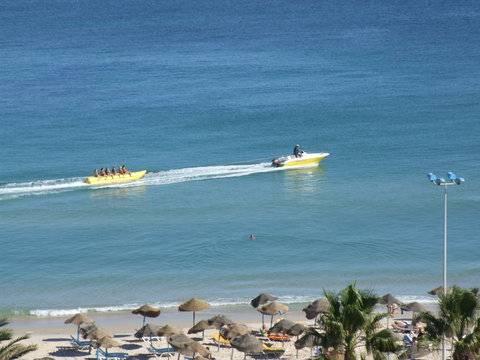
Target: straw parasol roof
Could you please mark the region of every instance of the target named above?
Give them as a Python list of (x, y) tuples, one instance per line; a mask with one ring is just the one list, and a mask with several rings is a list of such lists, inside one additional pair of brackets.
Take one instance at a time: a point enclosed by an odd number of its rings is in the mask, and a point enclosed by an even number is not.
[(222, 327), (220, 330), (221, 335), (225, 338), (230, 340), (238, 336), (244, 335), (249, 333), (251, 331), (250, 330), (246, 325), (242, 324), (235, 323), (227, 326)]
[(293, 326), (295, 325), (295, 323), (291, 321), (286, 319), (283, 319), (279, 321), (270, 328), (270, 332), (279, 333), (284, 333), (288, 330)]
[(288, 306), (277, 301), (273, 301), (268, 303), (267, 303), (259, 307), (258, 306), (258, 311), (267, 315), (274, 315), (285, 314), (289, 310)]
[(402, 305), (403, 303), (392, 295), (393, 294), (388, 293), (381, 297), (378, 302), (381, 304), (386, 305), (391, 305), (395, 304), (398, 305)]
[(207, 320), (210, 326), (211, 325), (213, 328), (220, 329), (222, 326), (227, 325), (233, 324), (234, 322), (225, 316), (223, 315), (217, 315)]
[(209, 306), (209, 305), (205, 300), (196, 298), (192, 298), (178, 307), (178, 310), (182, 312), (193, 312), (193, 327), (195, 324), (195, 312), (205, 310), (210, 307)]
[(247, 353), (261, 353), (263, 350), (263, 346), (261, 341), (254, 336), (250, 334), (246, 334), (244, 335), (238, 336), (234, 338), (230, 341), (232, 347), (242, 352)]
[(427, 311), (426, 307), (420, 303), (416, 302), (412, 302), (407, 304), (403, 307), (403, 310), (414, 312), (423, 312)]
[(93, 340), (97, 340), (101, 339), (105, 337), (111, 337), (112, 335), (105, 330), (100, 328), (97, 328), (92, 331), (88, 333), (86, 337), (89, 339)]
[(69, 324), (71, 323), (76, 325), (80, 325), (84, 323), (91, 323), (94, 321), (91, 319), (86, 315), (81, 313), (78, 313), (65, 320), (64, 324)]
[(159, 336), (170, 336), (178, 334), (179, 334), (183, 333), (177, 328), (167, 324), (168, 325), (163, 326), (158, 329), (156, 334)]
[(87, 338), (89, 334), (98, 329), (98, 326), (94, 323), (84, 323), (80, 325), (79, 326), (79, 331), (83, 338)]
[[(445, 294), (444, 293), (444, 288), (443, 286), (439, 286), (439, 287), (433, 289), (428, 292), (428, 294), (437, 296)], [(447, 286), (447, 291), (448, 293), (449, 289)]]
[(188, 344), (188, 346), (184, 354), (189, 355), (193, 355), (198, 354), (202, 356), (203, 357), (209, 357), (210, 353), (208, 349), (206, 349), (203, 345), (196, 341), (192, 341), (192, 343)]
[(303, 336), (294, 343), (295, 348), (297, 349), (301, 349), (307, 347), (312, 348), (316, 346), (320, 345), (321, 340), (320, 335), (316, 330), (312, 328), (308, 328)]
[(190, 355), (199, 354), (206, 357), (210, 355), (209, 351), (199, 343), (193, 340), (184, 334), (176, 334), (168, 337), (168, 342), (171, 346), (175, 348), (176, 351), (184, 355)]
[(205, 310), (209, 308), (209, 305), (205, 300), (196, 298), (192, 298), (178, 307), (178, 310), (182, 312), (195, 312)]
[(149, 304), (145, 304), (136, 309), (132, 311), (132, 314), (137, 314), (141, 315), (145, 317), (149, 317), (154, 318), (159, 316), (161, 312), (160, 308), (154, 306)]
[(182, 333), (178, 334), (174, 334), (168, 337), (167, 342), (171, 345), (177, 349), (183, 348), (185, 345), (193, 341), (191, 338), (186, 335)]
[(327, 299), (323, 298), (321, 298), (314, 301), (310, 304), (305, 307), (302, 311), (305, 312), (307, 320), (308, 319), (315, 319), (319, 314), (328, 312), (330, 305)]
[(270, 294), (266, 293), (262, 293), (250, 301), (252, 302), (250, 303), (252, 307), (256, 308), (268, 302), (271, 302), (278, 299), (278, 297), (276, 297)]
[(106, 349), (120, 346), (120, 343), (109, 336), (104, 336), (104, 337), (97, 339), (96, 340), (97, 345), (100, 347), (106, 348)]
[(307, 330), (307, 327), (302, 324), (298, 323), (296, 323), (286, 331), (287, 334), (291, 336), (298, 336), (303, 333)]
[(205, 331), (205, 330), (213, 328), (212, 324), (211, 326), (208, 320), (202, 320), (196, 323), (193, 327), (188, 330), (188, 334), (193, 334)]
[(142, 328), (137, 331), (134, 335), (137, 338), (148, 337), (157, 336), (157, 333), (160, 328), (158, 325), (149, 324), (145, 324)]

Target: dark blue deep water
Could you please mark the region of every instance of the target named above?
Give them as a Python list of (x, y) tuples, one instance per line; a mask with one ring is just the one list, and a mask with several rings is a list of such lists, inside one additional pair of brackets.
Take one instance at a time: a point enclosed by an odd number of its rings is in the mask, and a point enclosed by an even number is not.
[[(1, 1), (0, 6), (0, 290), (0, 307), (3, 311), (118, 306), (145, 302), (174, 303), (196, 295), (217, 303), (237, 303), (268, 290), (288, 302), (321, 296), (323, 289), (337, 289), (355, 280), (361, 286), (409, 297), (421, 297), (441, 283), (443, 209), (441, 190), (428, 183), (425, 173), (455, 171), (467, 178), (465, 185), (449, 189), (449, 282), (465, 286), (480, 286), (480, 6), (478, 2), (384, 1)], [(132, 185), (99, 189), (85, 188), (80, 181), (95, 168), (121, 164), (151, 171), (144, 181)], [(317, 169), (274, 172), (266, 166), (272, 157), (290, 152), (295, 142), (312, 152), (329, 151), (332, 155)]]

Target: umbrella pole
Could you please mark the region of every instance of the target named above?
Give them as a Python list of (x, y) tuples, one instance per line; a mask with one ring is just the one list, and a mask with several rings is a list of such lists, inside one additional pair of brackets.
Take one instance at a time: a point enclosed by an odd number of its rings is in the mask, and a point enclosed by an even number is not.
[(79, 341), (79, 333), (80, 325), (78, 325), (77, 328), (77, 341)]
[[(296, 348), (296, 358), (298, 358), (298, 348), (294, 347)], [(297, 334), (296, 341), (298, 341), (299, 337)]]
[(180, 360), (180, 351), (178, 354), (177, 360)]
[(271, 317), (271, 321), (270, 328), (273, 327), (273, 316), (274, 318), (273, 314)]
[(145, 321), (146, 317), (144, 316), (143, 315), (143, 319), (142, 328), (145, 324)]
[(202, 340), (204, 340), (205, 330), (203, 330), (202, 333)]
[(264, 320), (264, 315), (262, 312), (262, 329), (263, 331), (265, 327)]
[(231, 353), (231, 360), (233, 360), (233, 357), (234, 349), (232, 346)]
[(193, 311), (193, 327), (195, 324), (195, 311)]

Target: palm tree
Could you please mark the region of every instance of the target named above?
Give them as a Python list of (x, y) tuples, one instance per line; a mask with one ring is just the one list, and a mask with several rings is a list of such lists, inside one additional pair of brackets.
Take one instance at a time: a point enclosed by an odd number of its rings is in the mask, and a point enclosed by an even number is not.
[[(26, 345), (20, 344), (21, 341), (27, 339), (29, 335), (24, 335), (16, 338), (12, 340), (13, 334), (12, 330), (4, 328), (9, 322), (5, 319), (0, 319), (0, 356), (0, 360), (6, 360), (15, 359), (19, 358), (28, 353), (37, 349), (36, 345)], [(4, 341), (10, 341), (5, 344), (1, 344)]]
[(480, 355), (480, 318), (477, 312), (480, 305), (479, 299), (477, 296), (478, 289), (464, 289), (454, 286), (448, 290), (447, 294), (439, 294), (439, 315), (435, 316), (429, 312), (423, 312), (418, 315), (418, 319), (426, 323), (426, 338), (421, 344), (431, 341), (437, 343), (444, 337), (451, 341), (453, 348), (452, 358), (455, 360), (471, 360), (478, 359)]
[(322, 315), (322, 320), (325, 332), (321, 335), (322, 339), (322, 347), (327, 350), (332, 347), (336, 353), (343, 353), (344, 360), (352, 360), (356, 359), (356, 353), (358, 348), (364, 346), (368, 353), (372, 355), (375, 360), (384, 359), (387, 352), (395, 352), (399, 349), (390, 330), (378, 330), (381, 321), (387, 314), (374, 314), (373, 311), (378, 299), (375, 295), (370, 292), (357, 289), (355, 284), (351, 284), (338, 293), (329, 292), (325, 292), (325, 296), (329, 303), (329, 311)]

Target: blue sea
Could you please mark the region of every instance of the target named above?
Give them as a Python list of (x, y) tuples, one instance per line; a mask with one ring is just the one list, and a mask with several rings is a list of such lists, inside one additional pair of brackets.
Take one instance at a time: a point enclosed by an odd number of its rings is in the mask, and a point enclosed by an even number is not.
[[(147, 302), (171, 306), (196, 295), (218, 305), (241, 305), (261, 292), (271, 292), (290, 304), (320, 298), (324, 289), (337, 290), (354, 281), (380, 295), (389, 292), (401, 297), (428, 300), (427, 291), (442, 284), (443, 200), (441, 189), (429, 183), (425, 174), (433, 172), (443, 176), (451, 170), (467, 179), (463, 185), (449, 188), (449, 284), (480, 286), (480, 4), (476, 2), (398, 1), (29, 1), (7, 0), (0, 2), (0, 312), (56, 316), (81, 309), (118, 310)], [(133, 184), (92, 189), (81, 182), (95, 168), (124, 164), (131, 169), (148, 169), (146, 179)], [(287, 171), (269, 168), (271, 158), (290, 153), (297, 142), (307, 151), (332, 153), (318, 168)]]

